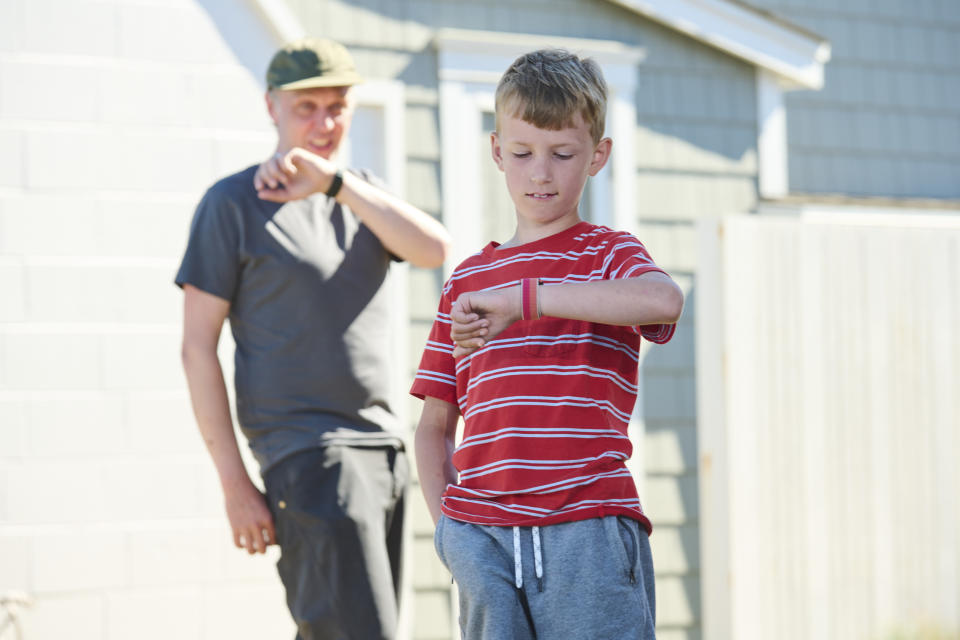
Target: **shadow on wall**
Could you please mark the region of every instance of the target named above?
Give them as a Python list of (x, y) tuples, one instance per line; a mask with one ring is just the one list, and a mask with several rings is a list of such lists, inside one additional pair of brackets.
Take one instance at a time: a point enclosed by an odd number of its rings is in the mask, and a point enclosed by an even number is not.
[(265, 23), (265, 19), (255, 12), (252, 8), (238, 9), (236, 0), (197, 0), (198, 5), (210, 16), (211, 22), (221, 35), (238, 62), (248, 71), (258, 84), (265, 89), (265, 79), (266, 69), (271, 58), (279, 46), (279, 42)]

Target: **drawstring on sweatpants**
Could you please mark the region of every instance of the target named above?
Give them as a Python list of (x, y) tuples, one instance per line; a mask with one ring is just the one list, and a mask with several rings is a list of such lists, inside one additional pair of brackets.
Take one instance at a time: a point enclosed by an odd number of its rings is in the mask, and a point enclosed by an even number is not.
[[(527, 596), (523, 588), (522, 565), (522, 558), (520, 542), (520, 527), (514, 525), (513, 529), (515, 585), (522, 608), (531, 630), (532, 636), (536, 640), (537, 636)], [(543, 592), (543, 572), (540, 535), (538, 526), (533, 526), (532, 530), (535, 572), (537, 578), (539, 591)]]

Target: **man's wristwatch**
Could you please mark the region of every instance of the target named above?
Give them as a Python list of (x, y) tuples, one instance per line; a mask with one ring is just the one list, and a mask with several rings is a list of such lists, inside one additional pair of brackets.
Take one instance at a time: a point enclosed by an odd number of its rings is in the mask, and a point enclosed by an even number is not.
[(342, 186), (343, 180), (343, 175), (341, 171), (337, 170), (333, 177), (330, 185), (325, 194), (328, 198), (335, 198)]

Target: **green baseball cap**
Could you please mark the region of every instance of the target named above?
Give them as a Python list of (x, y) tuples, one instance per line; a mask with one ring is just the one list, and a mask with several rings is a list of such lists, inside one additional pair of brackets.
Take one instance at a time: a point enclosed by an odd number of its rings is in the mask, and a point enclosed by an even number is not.
[(323, 87), (336, 87), (353, 85), (364, 81), (357, 72), (352, 57), (344, 46), (331, 40), (310, 38), (304, 38), (287, 44), (276, 53), (270, 63), (266, 74), (267, 86), (271, 89), (290, 90)]

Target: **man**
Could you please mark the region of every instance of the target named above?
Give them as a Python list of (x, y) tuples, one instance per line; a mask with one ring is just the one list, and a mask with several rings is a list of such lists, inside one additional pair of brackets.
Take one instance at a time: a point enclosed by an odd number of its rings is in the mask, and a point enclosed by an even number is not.
[[(300, 639), (393, 638), (396, 626), (403, 499), (408, 469), (399, 428), (387, 402), (387, 300), (383, 285), (391, 261), (399, 259), (427, 269), (442, 265), (450, 242), (444, 229), (433, 217), (379, 188), (365, 172), (339, 170), (335, 162), (355, 110), (351, 87), (361, 81), (347, 50), (332, 41), (307, 39), (288, 44), (273, 57), (267, 73), (266, 105), (277, 130), (277, 152), (266, 162), (222, 179), (208, 190), (196, 211), (183, 261), (175, 281), (185, 292), (182, 357), (197, 423), (219, 474), (235, 546), (260, 554), (272, 543), (281, 545), (278, 568)], [(236, 410), (239, 424), (260, 466), (267, 495), (257, 489), (244, 468), (233, 429), (223, 375), (215, 350), (224, 321), (228, 316), (235, 343)]]

